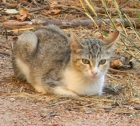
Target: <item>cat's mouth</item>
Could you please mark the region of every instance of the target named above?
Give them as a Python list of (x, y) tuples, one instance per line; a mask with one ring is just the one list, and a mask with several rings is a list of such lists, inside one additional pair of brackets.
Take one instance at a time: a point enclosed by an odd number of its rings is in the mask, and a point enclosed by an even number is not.
[(91, 75), (91, 78), (94, 79), (98, 77), (98, 75)]
[(92, 74), (93, 73), (89, 73), (85, 75), (87, 76), (86, 77), (90, 79), (94, 79), (98, 77), (98, 73)]

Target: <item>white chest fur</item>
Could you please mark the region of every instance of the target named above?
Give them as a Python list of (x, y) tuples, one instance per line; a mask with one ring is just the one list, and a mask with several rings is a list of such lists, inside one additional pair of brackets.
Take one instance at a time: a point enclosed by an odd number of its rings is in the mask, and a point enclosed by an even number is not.
[(64, 73), (64, 79), (63, 81), (67, 89), (71, 90), (79, 94), (80, 95), (92, 95), (97, 94), (101, 95), (104, 82), (104, 75), (100, 77), (91, 79), (85, 77), (81, 74), (73, 70), (66, 69)]

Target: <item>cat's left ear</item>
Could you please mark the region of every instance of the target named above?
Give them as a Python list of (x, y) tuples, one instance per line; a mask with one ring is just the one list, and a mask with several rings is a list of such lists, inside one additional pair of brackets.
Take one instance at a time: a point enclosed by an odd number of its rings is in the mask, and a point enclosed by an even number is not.
[(114, 44), (115, 46), (116, 41), (118, 41), (120, 34), (120, 32), (118, 31), (114, 31), (113, 33), (109, 34), (109, 36), (104, 39), (103, 38), (103, 42), (104, 40), (107, 45), (107, 49), (109, 49), (113, 48)]
[(70, 38), (70, 47), (72, 51), (77, 51), (78, 49), (82, 49), (83, 47), (80, 42), (79, 37), (78, 39), (77, 35), (72, 32), (71, 31)]

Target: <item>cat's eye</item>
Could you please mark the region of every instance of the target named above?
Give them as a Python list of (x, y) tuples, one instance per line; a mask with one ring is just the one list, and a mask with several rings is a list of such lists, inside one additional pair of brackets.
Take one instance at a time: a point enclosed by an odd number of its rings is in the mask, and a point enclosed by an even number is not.
[(106, 63), (106, 59), (102, 59), (101, 61), (100, 59), (99, 65), (102, 65)]
[(90, 61), (87, 59), (82, 59), (82, 62), (85, 64), (90, 64)]

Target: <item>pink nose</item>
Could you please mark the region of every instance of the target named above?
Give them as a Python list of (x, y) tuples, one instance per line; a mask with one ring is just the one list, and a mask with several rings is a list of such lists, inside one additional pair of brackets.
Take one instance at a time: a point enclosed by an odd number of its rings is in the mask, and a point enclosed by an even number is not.
[(96, 76), (98, 72), (95, 72), (93, 71), (91, 72), (93, 76)]

